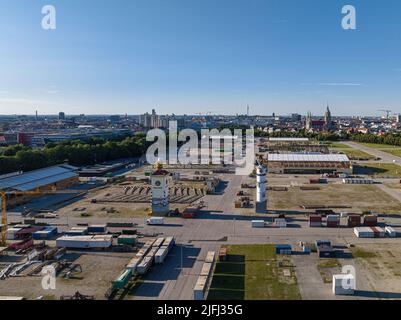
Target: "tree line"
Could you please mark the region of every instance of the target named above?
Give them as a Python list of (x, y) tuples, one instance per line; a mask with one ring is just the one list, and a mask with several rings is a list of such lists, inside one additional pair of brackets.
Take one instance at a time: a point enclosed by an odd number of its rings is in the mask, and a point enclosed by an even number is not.
[(35, 149), (21, 145), (10, 146), (2, 149), (0, 153), (0, 174), (5, 174), (18, 171), (27, 171), (34, 170), (63, 163), (68, 163), (75, 166), (92, 165), (101, 162), (133, 157), (138, 157), (144, 154), (149, 144), (146, 140), (144, 133), (129, 137), (125, 137), (120, 140), (106, 141), (102, 139), (92, 139), (88, 142), (78, 141), (80, 140), (57, 143), (49, 143), (43, 148)]

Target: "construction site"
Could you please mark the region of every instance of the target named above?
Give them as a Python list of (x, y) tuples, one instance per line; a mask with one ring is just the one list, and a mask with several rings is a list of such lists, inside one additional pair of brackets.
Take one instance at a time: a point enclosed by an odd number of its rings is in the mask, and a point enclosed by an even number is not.
[[(262, 152), (264, 141), (257, 141), (258, 151), (254, 171), (248, 175), (236, 175), (234, 167), (213, 165), (146, 165), (133, 168), (110, 179), (78, 179), (72, 167), (73, 180), (66, 184), (54, 185), (59, 178), (57, 171), (50, 180), (49, 171), (0, 178), (2, 193), (2, 245), (0, 251), (0, 296), (10, 299), (62, 299), (74, 300), (91, 299), (162, 300), (268, 299), (401, 299), (401, 276), (395, 267), (401, 260), (398, 237), (401, 224), (401, 184), (396, 177), (376, 178), (351, 172), (297, 173), (277, 173), (269, 171), (270, 153)], [(354, 266), (357, 285), (342, 294), (337, 284), (344, 266)], [(359, 162), (349, 160), (349, 166), (357, 170)]]

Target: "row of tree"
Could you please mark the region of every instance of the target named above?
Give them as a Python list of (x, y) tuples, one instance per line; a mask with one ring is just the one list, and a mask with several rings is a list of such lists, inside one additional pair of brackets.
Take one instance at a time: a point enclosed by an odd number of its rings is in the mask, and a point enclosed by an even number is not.
[(387, 134), (380, 136), (379, 136), (372, 134), (355, 134), (350, 137), (350, 139), (357, 142), (368, 143), (382, 144), (396, 146), (401, 146), (401, 133), (396, 133), (398, 134)]
[(0, 174), (4, 174), (19, 171), (28, 171), (67, 162), (72, 165), (80, 166), (85, 165), (90, 165), (107, 161), (125, 158), (138, 157), (145, 153), (148, 146), (145, 135), (141, 134), (130, 137), (127, 137), (120, 141), (108, 141), (100, 140), (87, 142), (77, 141), (72, 141), (60, 143), (49, 143), (44, 148), (38, 149), (34, 149), (20, 145), (4, 148), (0, 157)]

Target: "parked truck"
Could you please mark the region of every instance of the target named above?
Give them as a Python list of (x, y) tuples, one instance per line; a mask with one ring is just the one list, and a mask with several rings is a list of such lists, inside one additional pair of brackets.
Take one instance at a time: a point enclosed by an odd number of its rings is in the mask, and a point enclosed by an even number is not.
[(164, 223), (164, 218), (162, 217), (154, 217), (147, 219), (146, 223), (149, 225), (163, 225)]

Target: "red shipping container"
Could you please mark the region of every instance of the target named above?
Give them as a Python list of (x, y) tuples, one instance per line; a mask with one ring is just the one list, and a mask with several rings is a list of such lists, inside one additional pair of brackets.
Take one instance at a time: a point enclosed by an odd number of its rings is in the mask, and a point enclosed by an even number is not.
[(338, 228), (340, 224), (339, 223), (338, 221), (327, 221), (327, 227), (334, 228)]

